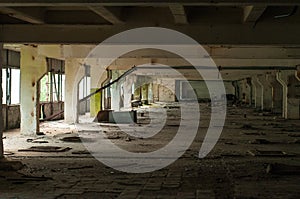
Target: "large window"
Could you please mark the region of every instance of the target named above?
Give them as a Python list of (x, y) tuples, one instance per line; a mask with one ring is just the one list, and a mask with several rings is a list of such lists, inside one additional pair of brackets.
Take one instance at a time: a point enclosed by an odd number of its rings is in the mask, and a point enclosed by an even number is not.
[(3, 93), (2, 104), (6, 104), (10, 105), (11, 104), (19, 104), (20, 102), (20, 69), (5, 68), (3, 69), (2, 70), (2, 87)]
[(65, 95), (65, 83), (64, 85), (65, 79), (65, 75), (63, 74), (57, 74), (50, 72), (49, 71), (40, 81), (40, 101), (44, 102), (48, 102), (53, 101), (51, 102), (60, 101), (64, 101)]
[(3, 58), (2, 62), (3, 66), (2, 71), (2, 87), (3, 93), (2, 104), (8, 104), (6, 105), (15, 104), (19, 104), (20, 102), (20, 53), (15, 51), (9, 50), (5, 50), (1, 51), (3, 52), (2, 56)]

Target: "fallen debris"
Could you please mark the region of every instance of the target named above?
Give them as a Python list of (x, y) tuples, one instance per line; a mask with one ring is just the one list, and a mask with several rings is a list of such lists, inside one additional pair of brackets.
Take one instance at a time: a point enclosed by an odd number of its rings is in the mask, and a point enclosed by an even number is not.
[(291, 165), (275, 163), (276, 164), (268, 164), (267, 168), (266, 173), (270, 174), (287, 175), (299, 175), (300, 173), (300, 166), (298, 165)]
[(64, 137), (60, 139), (61, 141), (68, 142), (81, 142), (81, 141), (80, 137), (76, 136), (71, 136), (69, 137)]
[(242, 134), (247, 135), (267, 135), (265, 133), (261, 132), (245, 132)]
[(299, 134), (295, 133), (289, 133), (288, 136), (291, 137), (300, 137), (300, 132)]
[(258, 138), (260, 139), (256, 139), (253, 141), (249, 141), (250, 144), (270, 144), (273, 142), (268, 141), (270, 140), (264, 139)]
[(41, 132), (37, 132), (36, 135), (45, 135), (45, 133)]
[(245, 124), (240, 128), (243, 129), (253, 129), (251, 130), (258, 129), (249, 124)]
[(15, 171), (19, 170), (25, 166), (19, 161), (12, 161), (4, 159), (0, 159), (0, 171)]
[(77, 155), (86, 154), (90, 154), (90, 152), (86, 150), (80, 150), (78, 151), (73, 151), (72, 154), (79, 154)]
[(6, 177), (6, 180), (11, 181), (13, 181), (15, 183), (24, 183), (28, 181), (43, 181), (52, 180), (54, 179), (50, 177), (40, 176), (42, 177), (32, 176), (23, 175), (25, 176), (17, 177)]
[(287, 154), (286, 152), (282, 151), (273, 151), (257, 150), (249, 150), (248, 153), (253, 156), (268, 157), (276, 157), (291, 156), (295, 156), (292, 154)]
[(89, 166), (76, 167), (68, 168), (68, 170), (72, 170), (83, 169), (90, 168), (94, 168), (94, 166), (88, 165)]
[(49, 146), (33, 146), (27, 149), (20, 149), (17, 151), (22, 152), (65, 152), (70, 150), (73, 149), (69, 147), (65, 147)]

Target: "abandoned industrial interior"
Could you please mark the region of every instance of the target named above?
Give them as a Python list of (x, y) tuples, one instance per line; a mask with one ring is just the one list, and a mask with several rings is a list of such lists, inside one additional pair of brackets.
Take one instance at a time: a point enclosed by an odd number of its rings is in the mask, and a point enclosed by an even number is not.
[(171, 1), (155, 0), (0, 0), (0, 73), (1, 77), (0, 164), (0, 198), (140, 198), (170, 198), (187, 199), (234, 198), (238, 199), (279, 198), (295, 199), (300, 197), (300, 0), (175, 0)]

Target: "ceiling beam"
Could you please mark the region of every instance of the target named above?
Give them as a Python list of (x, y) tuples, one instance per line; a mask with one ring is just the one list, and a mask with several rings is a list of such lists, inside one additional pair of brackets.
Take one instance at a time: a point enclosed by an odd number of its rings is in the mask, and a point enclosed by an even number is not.
[(44, 13), (42, 9), (30, 8), (22, 8), (16, 7), (18, 8), (6, 7), (0, 7), (0, 13), (9, 15), (9, 16), (20, 20), (23, 21), (34, 24), (43, 24), (45, 23), (44, 18)]
[[(275, 23), (263, 23), (263, 22), (254, 29), (251, 24), (220, 24), (176, 25), (165, 24), (160, 27), (176, 30), (191, 37), (203, 45), (207, 44), (216, 45), (256, 45), (289, 46), (295, 46), (300, 45), (300, 25), (284, 23), (279, 25)], [(143, 24), (127, 24), (115, 26), (111, 25), (7, 25), (0, 25), (0, 41), (7, 43), (55, 43), (68, 44), (73, 43), (84, 44), (97, 44), (114, 35), (123, 31), (135, 28), (149, 26), (154, 26), (154, 24), (148, 22)], [(168, 42), (162, 39), (157, 42), (164, 44)], [(145, 40), (148, 38), (145, 34)]]
[(174, 22), (177, 24), (188, 24), (188, 22), (186, 12), (184, 6), (183, 6), (179, 4), (172, 4), (174, 5), (170, 5), (169, 7), (174, 18)]
[(267, 7), (268, 6), (254, 6), (250, 5), (252, 6), (246, 6), (242, 9), (244, 9), (243, 16), (243, 21), (244, 23), (249, 22), (256, 22), (262, 15), (265, 11)]
[(88, 8), (98, 15), (103, 18), (109, 22), (113, 24), (119, 24), (124, 22), (111, 10), (110, 9), (103, 6), (89, 6)]
[(263, 6), (267, 5), (272, 6), (291, 6), (300, 5), (300, 1), (298, 0), (248, 0), (192, 0), (176, 0), (172, 1), (166, 0), (142, 0), (144, 1), (136, 0), (13, 0), (15, 1), (9, 0), (1, 0), (0, 6), (49, 6), (84, 6), (84, 7), (89, 6), (156, 6), (154, 5), (168, 6), (171, 4), (180, 4), (184, 6), (241, 6), (258, 5)]

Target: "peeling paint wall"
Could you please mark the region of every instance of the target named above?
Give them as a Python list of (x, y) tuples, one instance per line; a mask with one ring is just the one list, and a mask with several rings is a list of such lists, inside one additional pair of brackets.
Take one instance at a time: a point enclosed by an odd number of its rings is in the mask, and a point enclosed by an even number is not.
[(38, 91), (37, 83), (40, 78), (46, 73), (47, 69), (46, 57), (39, 55), (37, 48), (29, 46), (21, 46), (21, 61), (20, 65), (21, 73), (21, 127), (21, 133), (27, 135), (34, 135), (39, 129), (38, 118), (38, 110), (36, 105), (37, 103), (37, 89)]

